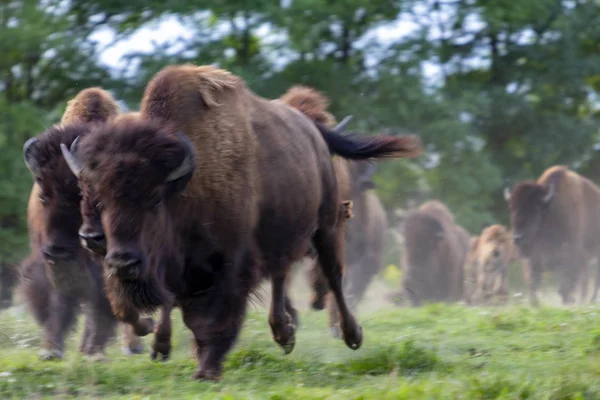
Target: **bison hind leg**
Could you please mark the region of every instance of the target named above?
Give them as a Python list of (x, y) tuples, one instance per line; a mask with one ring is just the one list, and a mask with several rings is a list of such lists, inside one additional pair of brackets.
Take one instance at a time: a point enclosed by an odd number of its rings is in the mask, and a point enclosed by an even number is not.
[(349, 310), (342, 289), (342, 279), (344, 271), (344, 228), (345, 220), (342, 219), (343, 223), (339, 223), (331, 227), (321, 226), (316, 232), (313, 238), (313, 243), (317, 251), (320, 265), (329, 285), (328, 285), (336, 302), (340, 318), (340, 326), (345, 343), (351, 349), (356, 350), (361, 347), (363, 337), (362, 328), (357, 322), (355, 318)]

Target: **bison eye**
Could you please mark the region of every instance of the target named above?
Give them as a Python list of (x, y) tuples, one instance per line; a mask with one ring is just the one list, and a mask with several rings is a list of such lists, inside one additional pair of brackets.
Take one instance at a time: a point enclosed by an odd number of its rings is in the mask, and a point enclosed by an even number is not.
[(96, 207), (98, 211), (102, 211), (103, 207), (103, 204), (99, 201), (96, 202)]
[(44, 206), (47, 202), (47, 198), (43, 195), (40, 194), (38, 197), (39, 200)]

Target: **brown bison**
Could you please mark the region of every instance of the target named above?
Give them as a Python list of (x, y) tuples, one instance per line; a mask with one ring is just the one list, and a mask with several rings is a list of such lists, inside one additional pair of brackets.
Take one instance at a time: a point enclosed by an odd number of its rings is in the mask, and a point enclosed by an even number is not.
[[(376, 167), (372, 164), (362, 161), (351, 161), (338, 157), (334, 157), (334, 166), (340, 197), (351, 201), (353, 212), (346, 217), (354, 217), (347, 222), (345, 238), (346, 244), (345, 256), (347, 267), (343, 280), (344, 293), (351, 308), (355, 308), (361, 301), (373, 277), (380, 271), (382, 262), (381, 257), (386, 238), (387, 224), (385, 211), (377, 195), (369, 190), (375, 188), (372, 179)], [(335, 125), (335, 118), (327, 110), (329, 102), (325, 96), (312, 88), (301, 86), (295, 86), (288, 90), (281, 98), (283, 102), (299, 110), (316, 123), (331, 126)], [(309, 271), (311, 284), (313, 291), (312, 307), (319, 310), (325, 308), (325, 299), (329, 290), (325, 276), (321, 272), (318, 263), (314, 262)], [(337, 306), (331, 297), (329, 302), (330, 326), (335, 336), (339, 335)], [(334, 130), (342, 127), (349, 121), (345, 119)]]
[[(558, 290), (564, 304), (574, 303), (573, 293), (578, 282), (584, 283), (580, 299), (584, 302), (587, 292), (588, 262), (600, 255), (600, 189), (589, 180), (563, 166), (553, 166), (545, 171), (537, 181), (525, 181), (518, 183), (512, 192), (505, 190), (505, 197), (509, 205), (513, 239), (522, 257), (527, 259), (525, 276), (528, 284), (530, 303), (535, 306), (539, 304), (537, 293), (543, 268), (553, 269), (561, 274), (561, 282)], [(592, 301), (596, 300), (600, 279), (597, 275)]]
[(132, 311), (152, 310), (176, 300), (181, 309), (184, 322), (194, 334), (199, 366), (194, 378), (219, 379), (222, 371), (222, 361), (237, 338), (245, 314), (247, 299), (263, 276), (270, 276), (273, 288), (269, 320), (274, 338), (288, 354), (293, 348), (295, 328), (286, 307), (285, 284), (290, 265), (305, 256), (312, 241), (340, 308), (344, 339), (349, 348), (358, 349), (362, 342), (362, 330), (347, 307), (341, 289), (346, 208), (339, 197), (331, 159), (332, 152), (350, 159), (417, 156), (420, 152), (420, 142), (412, 137), (350, 138), (315, 124), (299, 112), (279, 101), (270, 101), (254, 95), (241, 79), (226, 71), (207, 66), (182, 65), (163, 68), (148, 84), (142, 101), (140, 121), (105, 124), (63, 151), (73, 173), (92, 188), (100, 211), (103, 230), (106, 236), (105, 277), (113, 310), (121, 320)]
[(511, 236), (504, 226), (495, 224), (488, 227), (483, 230), (480, 236), (472, 238), (464, 269), (465, 279), (464, 296), (467, 304), (503, 304), (507, 302), (509, 293), (508, 280), (508, 266), (515, 259)]
[[(108, 341), (114, 334), (117, 322), (112, 312), (104, 289), (101, 265), (90, 258), (79, 244), (78, 230), (81, 223), (80, 203), (81, 197), (77, 180), (71, 172), (61, 153), (60, 143), (69, 143), (96, 124), (101, 123), (117, 115), (118, 107), (110, 94), (99, 88), (90, 88), (80, 92), (68, 105), (60, 124), (51, 128), (37, 137), (29, 139), (24, 146), (24, 161), (35, 179), (28, 205), (28, 223), (31, 253), (20, 265), (21, 280), (19, 289), (36, 320), (43, 328), (44, 341), (41, 354), (44, 359), (62, 358), (65, 336), (76, 319), (80, 303), (82, 303), (86, 317), (84, 335), (80, 350), (85, 354), (102, 356)], [(126, 340), (125, 351), (139, 354), (141, 345), (138, 338), (125, 326)], [(135, 332), (142, 335), (152, 332), (152, 319), (140, 320), (141, 328)]]
[(405, 249), (404, 254), (404, 276), (400, 296), (407, 299), (415, 306), (420, 306), (424, 300), (449, 302), (462, 300), (463, 294), (463, 267), (469, 246), (470, 236), (465, 229), (456, 224), (453, 216), (444, 204), (436, 200), (430, 200), (421, 205), (418, 210), (408, 213), (404, 222)]

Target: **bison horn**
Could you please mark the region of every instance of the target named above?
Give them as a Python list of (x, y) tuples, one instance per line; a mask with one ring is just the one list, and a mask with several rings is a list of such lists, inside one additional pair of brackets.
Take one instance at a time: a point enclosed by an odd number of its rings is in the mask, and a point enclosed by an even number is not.
[(511, 194), (510, 190), (508, 188), (504, 188), (504, 191), (503, 192), (505, 200), (508, 201), (510, 200)]
[(338, 124), (335, 126), (333, 130), (339, 133), (341, 133), (346, 126), (353, 117), (352, 115), (348, 115)]
[(73, 142), (71, 146), (71, 151), (62, 142), (60, 145), (61, 151), (66, 162), (73, 174), (79, 179), (82, 169), (83, 171), (83, 166), (75, 156), (75, 152), (77, 148), (77, 142), (78, 144), (79, 135)]
[(166, 179), (166, 182), (170, 182), (178, 179), (186, 175), (192, 171), (195, 167), (196, 163), (195, 150), (193, 145), (188, 137), (179, 131), (176, 135), (179, 139), (180, 138), (185, 150), (186, 155), (184, 159), (180, 165), (176, 169), (172, 171)]
[(37, 143), (38, 139), (35, 137), (29, 139), (24, 143), (23, 148), (24, 161), (27, 167), (32, 173), (33, 175), (37, 175), (38, 168), (39, 166), (36, 160), (32, 156), (31, 152), (34, 148), (33, 145)]
[(543, 198), (543, 202), (548, 203), (552, 198), (555, 193), (556, 189), (556, 187), (554, 183), (549, 183), (548, 190), (546, 194)]

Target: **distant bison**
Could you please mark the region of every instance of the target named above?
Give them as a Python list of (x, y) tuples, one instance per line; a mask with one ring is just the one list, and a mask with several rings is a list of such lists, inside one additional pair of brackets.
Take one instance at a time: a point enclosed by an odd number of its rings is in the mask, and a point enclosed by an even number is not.
[(0, 309), (7, 308), (11, 306), (13, 302), (13, 289), (17, 282), (17, 272), (14, 266), (6, 263), (0, 263)]
[(340, 309), (344, 339), (349, 348), (358, 349), (362, 342), (362, 329), (348, 309), (341, 288), (346, 207), (339, 197), (331, 159), (332, 153), (356, 159), (417, 156), (421, 151), (418, 139), (411, 137), (350, 138), (314, 123), (299, 112), (278, 101), (270, 101), (254, 95), (240, 78), (226, 71), (207, 66), (168, 66), (156, 74), (147, 86), (142, 102), (140, 120), (103, 125), (63, 152), (74, 174), (91, 187), (100, 205), (101, 221), (106, 237), (105, 276), (111, 304), (119, 319), (136, 310), (152, 310), (176, 300), (181, 309), (184, 322), (194, 334), (199, 367), (194, 377), (200, 379), (220, 379), (223, 359), (236, 340), (244, 318), (248, 298), (264, 275), (272, 280), (272, 299), (269, 320), (275, 340), (289, 353), (294, 347), (295, 326), (286, 308), (285, 284), (291, 264), (305, 256), (312, 241)]
[[(377, 195), (369, 190), (375, 188), (372, 179), (375, 169), (374, 164), (364, 161), (349, 161), (335, 156), (334, 165), (338, 187), (341, 198), (350, 200), (352, 205), (352, 216), (347, 223), (345, 236), (346, 242), (345, 256), (347, 267), (343, 281), (344, 292), (351, 308), (356, 308), (362, 299), (371, 280), (381, 269), (383, 248), (386, 241), (387, 223), (385, 211)], [(323, 124), (332, 127), (335, 123), (335, 118), (327, 110), (329, 102), (325, 96), (312, 88), (301, 86), (293, 86), (280, 98), (283, 102), (299, 110), (316, 123)], [(329, 291), (326, 279), (315, 260), (309, 271), (311, 284), (313, 291), (312, 307), (319, 310), (324, 308), (326, 296)], [(330, 298), (329, 304), (330, 318), (330, 327), (335, 334), (339, 335), (339, 324), (338, 312), (334, 299)], [(344, 125), (349, 121), (345, 118), (334, 130)]]
[[(561, 282), (558, 290), (564, 304), (572, 304), (574, 300), (573, 293), (579, 281), (583, 283), (581, 298), (583, 302), (587, 294), (588, 263), (600, 254), (600, 189), (589, 180), (563, 166), (553, 166), (545, 171), (537, 181), (525, 181), (518, 183), (512, 192), (505, 190), (505, 197), (509, 204), (513, 240), (523, 257), (528, 259), (526, 277), (528, 285), (530, 302), (535, 306), (539, 304), (537, 292), (541, 279), (543, 267), (554, 270), (561, 274)], [(597, 275), (592, 301), (596, 299), (600, 281)]]
[(509, 293), (508, 280), (508, 269), (509, 263), (515, 260), (511, 236), (504, 226), (498, 225), (491, 225), (483, 230), (480, 236), (472, 238), (464, 269), (465, 279), (464, 296), (467, 304), (503, 304), (507, 302)]
[(470, 236), (465, 229), (456, 224), (453, 216), (444, 204), (436, 200), (423, 203), (418, 210), (409, 212), (404, 222), (404, 236), (405, 240), (404, 263), (405, 271), (400, 296), (408, 300), (415, 306), (419, 306), (426, 300), (448, 302), (461, 300), (463, 296), (463, 268), (469, 245)]
[[(86, 316), (84, 334), (80, 350), (87, 355), (103, 355), (105, 347), (115, 331), (117, 321), (112, 313), (104, 288), (101, 267), (80, 247), (78, 231), (82, 219), (80, 209), (81, 195), (77, 180), (71, 172), (61, 153), (60, 143), (70, 143), (78, 136), (89, 131), (96, 124), (100, 124), (118, 115), (118, 107), (110, 94), (99, 88), (90, 88), (82, 91), (69, 103), (60, 123), (37, 137), (29, 139), (24, 146), (24, 161), (35, 179), (28, 205), (28, 223), (31, 253), (21, 264), (19, 271), (21, 279), (19, 289), (36, 320), (43, 328), (44, 334), (41, 355), (44, 359), (61, 358), (63, 354), (65, 336), (74, 324), (81, 302)], [(139, 339), (125, 326), (126, 352), (141, 352)], [(136, 332), (143, 335), (152, 332), (152, 320), (147, 320), (145, 330)]]

